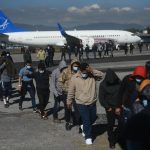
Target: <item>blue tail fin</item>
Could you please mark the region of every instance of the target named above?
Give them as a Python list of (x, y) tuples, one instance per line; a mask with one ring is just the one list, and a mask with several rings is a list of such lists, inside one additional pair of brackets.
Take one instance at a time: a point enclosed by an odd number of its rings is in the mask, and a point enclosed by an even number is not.
[(0, 33), (6, 33), (13, 32), (17, 32), (26, 31), (17, 27), (9, 20), (7, 16), (5, 16), (5, 15), (0, 9)]
[(62, 26), (58, 23), (58, 25), (57, 23), (60, 33), (61, 31), (62, 36), (66, 36), (66, 33)]

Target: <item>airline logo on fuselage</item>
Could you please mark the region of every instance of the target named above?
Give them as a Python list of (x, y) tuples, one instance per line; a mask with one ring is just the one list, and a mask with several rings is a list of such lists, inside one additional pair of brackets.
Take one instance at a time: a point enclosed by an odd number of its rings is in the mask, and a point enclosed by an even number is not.
[(8, 24), (8, 20), (2, 17), (0, 17), (0, 30), (2, 30), (6, 29), (9, 23)]

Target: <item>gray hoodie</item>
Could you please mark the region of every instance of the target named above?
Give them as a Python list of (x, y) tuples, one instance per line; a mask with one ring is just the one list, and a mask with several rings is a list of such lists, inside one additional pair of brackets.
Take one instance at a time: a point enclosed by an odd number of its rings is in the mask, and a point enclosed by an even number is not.
[(61, 71), (60, 73), (61, 69), (62, 69), (66, 67), (67, 67), (66, 62), (62, 60), (59, 64), (58, 68), (57, 68), (54, 70), (53, 71), (51, 75), (50, 86), (50, 90), (57, 98), (57, 96), (62, 95), (62, 91), (59, 86), (58, 82), (58, 78), (59, 78)]

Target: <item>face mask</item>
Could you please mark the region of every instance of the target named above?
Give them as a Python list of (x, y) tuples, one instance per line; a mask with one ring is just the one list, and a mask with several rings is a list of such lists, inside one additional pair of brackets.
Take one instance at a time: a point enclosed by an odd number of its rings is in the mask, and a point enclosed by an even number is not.
[(75, 71), (76, 73), (79, 69), (79, 67), (75, 66), (73, 68), (74, 73)]
[(86, 73), (81, 73), (82, 78), (86, 79), (88, 76), (88, 74)]
[(44, 73), (44, 70), (39, 70), (39, 73)]
[(137, 83), (141, 83), (141, 79), (137, 79), (139, 78), (135, 79)]
[(26, 65), (27, 69), (30, 69), (32, 67), (27, 65), (27, 67)]
[(147, 107), (148, 103), (148, 101), (147, 100), (143, 100), (143, 106), (146, 107)]

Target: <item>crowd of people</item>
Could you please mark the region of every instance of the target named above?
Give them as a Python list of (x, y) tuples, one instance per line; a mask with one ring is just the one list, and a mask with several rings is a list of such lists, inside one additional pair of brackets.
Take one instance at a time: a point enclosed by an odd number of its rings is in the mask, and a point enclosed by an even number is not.
[[(142, 117), (145, 118), (145, 124), (149, 124), (150, 112), (150, 61), (146, 62), (145, 66), (137, 66), (132, 73), (126, 76), (121, 80), (115, 72), (111, 69), (107, 69), (106, 73), (104, 73), (91, 67), (88, 63), (84, 62), (81, 63), (78, 59), (73, 59), (69, 65), (66, 64), (65, 60), (61, 60), (57, 68), (51, 72), (46, 69), (45, 57), (42, 57), (39, 53), (44, 54), (43, 50), (40, 50), (37, 55), (39, 58), (39, 62), (36, 69), (32, 66), (32, 62), (29, 56), (23, 67), (17, 73), (15, 65), (10, 55), (10, 53), (3, 51), (1, 55), (0, 64), (1, 86), (0, 90), (1, 98), (4, 104), (4, 107), (9, 108), (9, 101), (11, 97), (12, 80), (18, 73), (18, 82), (17, 87), (20, 97), (18, 107), (21, 112), (24, 109), (23, 104), (27, 92), (29, 92), (32, 104), (33, 111), (39, 113), (42, 119), (48, 119), (48, 115), (45, 109), (49, 101), (50, 91), (54, 98), (53, 115), (53, 121), (56, 123), (61, 123), (59, 116), (60, 103), (63, 102), (64, 108), (65, 127), (68, 132), (74, 125), (78, 125), (87, 145), (91, 145), (93, 141), (92, 132), (92, 128), (97, 118), (97, 99), (99, 99), (100, 104), (105, 108), (107, 120), (107, 127), (108, 139), (110, 148), (114, 149), (116, 143), (120, 143), (123, 149), (129, 149), (143, 147), (143, 145), (150, 148), (149, 142), (150, 136), (146, 132), (150, 130), (142, 124)], [(100, 81), (98, 96), (97, 95), (97, 90), (96, 81)], [(35, 93), (37, 92), (39, 106), (37, 108), (37, 102), (35, 99)], [(115, 121), (117, 118), (117, 127), (115, 127)], [(145, 129), (140, 129), (140, 125)], [(136, 131), (138, 130), (142, 130), (144, 132)], [(54, 56), (54, 49), (53, 54), (49, 56)], [(133, 124), (137, 127), (138, 128), (134, 128)]]

